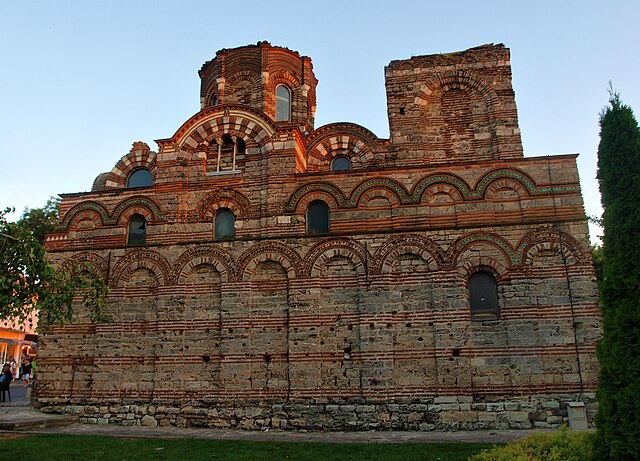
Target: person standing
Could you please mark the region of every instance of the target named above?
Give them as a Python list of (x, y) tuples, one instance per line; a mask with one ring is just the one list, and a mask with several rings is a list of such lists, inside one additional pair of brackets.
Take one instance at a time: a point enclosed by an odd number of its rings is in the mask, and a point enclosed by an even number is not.
[(9, 401), (10, 399), (10, 395), (9, 386), (13, 379), (13, 374), (11, 371), (11, 366), (9, 363), (5, 363), (3, 367), (2, 373), (0, 376), (0, 401), (5, 403), (5, 393), (9, 391)]
[(7, 362), (9, 363), (11, 368), (10, 369), (14, 378), (16, 375), (17, 365), (16, 361), (14, 357), (12, 357), (10, 361)]
[(32, 368), (31, 359), (28, 359), (22, 371), (22, 375), (23, 387), (28, 387), (31, 382), (32, 372)]

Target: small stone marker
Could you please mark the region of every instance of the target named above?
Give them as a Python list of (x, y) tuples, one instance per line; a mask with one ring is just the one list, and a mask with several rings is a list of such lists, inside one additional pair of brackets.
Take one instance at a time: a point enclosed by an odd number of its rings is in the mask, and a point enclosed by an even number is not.
[(586, 430), (588, 426), (586, 415), (585, 405), (584, 402), (568, 402), (568, 409), (569, 425), (571, 429), (575, 431), (579, 431)]

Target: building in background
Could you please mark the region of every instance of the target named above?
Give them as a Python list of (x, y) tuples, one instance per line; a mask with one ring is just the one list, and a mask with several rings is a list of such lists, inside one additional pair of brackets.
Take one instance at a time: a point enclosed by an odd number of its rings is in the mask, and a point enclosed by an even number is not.
[(314, 128), (317, 83), (309, 57), (261, 41), (256, 45), (222, 50), (201, 68), (201, 110), (183, 124), (172, 137), (159, 140), (157, 153), (138, 141), (110, 172), (98, 175), (90, 192), (62, 195), (60, 226), (45, 242), (52, 260), (63, 269), (87, 263), (112, 286), (106, 311), (110, 322), (92, 322), (80, 306), (78, 322), (54, 329), (40, 342), (36, 405), (51, 411), (73, 411), (89, 422), (128, 424), (305, 429), (481, 429), (549, 427), (564, 423), (569, 401), (584, 400), (591, 415), (597, 372), (594, 348), (601, 330), (595, 282), (575, 155), (524, 157), (511, 78), (509, 50), (501, 45), (486, 45), (461, 52), (392, 61), (385, 70), (390, 139), (380, 139), (364, 127), (346, 122)]
[(13, 360), (16, 366), (12, 370), (14, 376), (19, 377), (19, 367), (25, 360), (35, 357), (38, 340), (38, 336), (36, 332), (37, 320), (37, 316), (34, 310), (24, 322), (15, 320), (4, 320), (0, 321), (0, 353), (1, 363), (11, 362)]

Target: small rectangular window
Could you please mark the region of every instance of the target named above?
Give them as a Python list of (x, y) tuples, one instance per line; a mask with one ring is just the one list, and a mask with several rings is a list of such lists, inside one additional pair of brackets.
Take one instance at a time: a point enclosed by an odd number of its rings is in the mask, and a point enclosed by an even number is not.
[(329, 232), (329, 208), (327, 204), (319, 200), (318, 200), (311, 203), (307, 211), (307, 230), (309, 234), (320, 234)]
[(470, 277), (469, 282), (469, 300), (472, 320), (481, 320), (496, 319), (498, 316), (498, 299), (496, 279), (493, 275), (487, 272), (477, 272)]
[(127, 243), (130, 245), (144, 245), (146, 242), (146, 225), (146, 221), (144, 217), (138, 214), (134, 214), (131, 218), (129, 223), (128, 230), (128, 234)]
[(216, 214), (214, 222), (214, 237), (216, 241), (229, 240), (233, 240), (235, 237), (235, 216), (231, 210), (227, 208), (221, 208)]

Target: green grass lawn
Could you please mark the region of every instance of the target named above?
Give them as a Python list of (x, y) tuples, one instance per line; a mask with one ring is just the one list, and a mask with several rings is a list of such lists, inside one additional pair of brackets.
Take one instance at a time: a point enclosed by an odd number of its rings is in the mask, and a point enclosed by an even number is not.
[(325, 460), (338, 461), (364, 460), (369, 461), (409, 461), (413, 460), (426, 461), (466, 461), (468, 456), (492, 445), (488, 444), (468, 443), (400, 444), (360, 443), (338, 444), (295, 442), (261, 442), (227, 441), (192, 439), (128, 439), (100, 436), (44, 435), (22, 435), (5, 433), (0, 438), (0, 444), (4, 453), (13, 453), (21, 459), (32, 461), (70, 461), (74, 460), (119, 461), (134, 461), (157, 460), (177, 461), (181, 460), (268, 461), (274, 460), (319, 461)]

